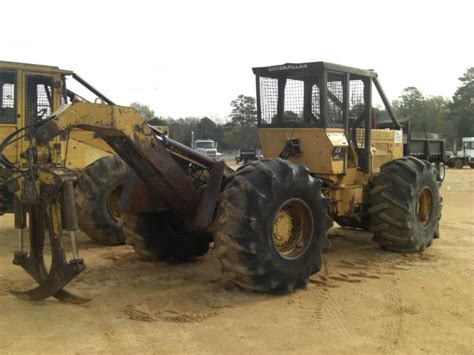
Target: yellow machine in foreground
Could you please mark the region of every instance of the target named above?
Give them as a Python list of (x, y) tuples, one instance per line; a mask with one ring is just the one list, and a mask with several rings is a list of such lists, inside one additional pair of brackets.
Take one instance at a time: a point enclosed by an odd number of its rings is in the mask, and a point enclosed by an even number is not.
[[(109, 245), (124, 243), (124, 234), (117, 221), (119, 216), (116, 206), (128, 168), (104, 141), (91, 132), (72, 130), (51, 142), (51, 147), (60, 157), (61, 165), (76, 172), (79, 177), (75, 190), (80, 228), (95, 241)], [(55, 67), (0, 61), (0, 141), (17, 132), (27, 132), (28, 127), (43, 120), (62, 105), (71, 102), (87, 101), (71, 90), (68, 85), (73, 84), (85, 94), (91, 94), (104, 104), (114, 104), (110, 100), (91, 86), (75, 73)], [(5, 182), (9, 176), (7, 166), (12, 165), (20, 169), (28, 164), (27, 152), (32, 143), (29, 135), (20, 134), (13, 142), (4, 147), (2, 161), (0, 165), (0, 214), (13, 211), (13, 199), (6, 189)]]
[[(259, 134), (264, 156), (269, 158), (278, 157), (306, 166), (312, 175), (321, 178), (324, 183), (323, 190), (330, 200), (329, 214), (341, 224), (363, 226), (368, 217), (367, 212), (369, 202), (370, 180), (379, 173), (382, 165), (399, 158), (403, 158), (403, 141), (401, 128), (394, 116), (374, 72), (341, 66), (329, 63), (320, 62), (291, 65), (286, 65), (254, 69), (258, 82), (258, 98)], [(372, 106), (372, 84), (378, 89), (382, 99), (387, 105), (387, 112), (393, 120), (394, 130), (376, 129), (376, 121)]]
[[(170, 139), (146, 124), (136, 111), (128, 107), (80, 102), (65, 105), (27, 131), (32, 136), (30, 161), (22, 171), (14, 171), (8, 182), (9, 191), (15, 195), (16, 226), (22, 235), (27, 213), (30, 219), (30, 252), (24, 252), (22, 238), (14, 262), (24, 268), (40, 285), (35, 289), (16, 293), (19, 297), (36, 300), (52, 296), (65, 301), (83, 302), (61, 289), (85, 267), (78, 255), (74, 232), (78, 228), (71, 191), (74, 178), (51, 148), (51, 142), (72, 129), (92, 131), (104, 140), (130, 167), (118, 204), (127, 241), (140, 255), (148, 259), (190, 260), (209, 251), (211, 241), (224, 273), (235, 282), (244, 287), (276, 294), (285, 293), (306, 285), (311, 275), (321, 269), (323, 248), (328, 247), (326, 235), (334, 218), (340, 225), (368, 229), (374, 233), (374, 240), (385, 249), (402, 252), (422, 252), (438, 235), (441, 201), (435, 167), (429, 163), (412, 157), (402, 157), (402, 133), (374, 72), (320, 62), (256, 68), (258, 128), (265, 160), (248, 163), (236, 171)], [(373, 87), (378, 91), (395, 129), (378, 130), (372, 107)], [(46, 228), (51, 242), (53, 263), (48, 274), (41, 262)], [(67, 231), (71, 236), (73, 260), (67, 264), (62, 244), (55, 242)]]

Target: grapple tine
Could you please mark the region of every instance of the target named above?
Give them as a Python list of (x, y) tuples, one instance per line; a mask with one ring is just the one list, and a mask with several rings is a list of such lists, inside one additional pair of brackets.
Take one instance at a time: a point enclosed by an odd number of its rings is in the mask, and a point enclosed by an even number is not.
[[(37, 301), (45, 299), (55, 295), (57, 293), (67, 284), (80, 272), (74, 265), (67, 264), (56, 268), (53, 263), (51, 270), (46, 279), (39, 283), (39, 286), (33, 289), (26, 291), (11, 290), (10, 292), (19, 298), (33, 301)], [(64, 301), (69, 299), (68, 295), (59, 294), (59, 297), (63, 297)], [(68, 294), (71, 296), (76, 297), (70, 294)]]
[(44, 242), (44, 224), (45, 216), (42, 212), (45, 206), (39, 205), (32, 205), (30, 212), (30, 251), (29, 255), (21, 252), (15, 254), (14, 263), (21, 266), (40, 286), (27, 291), (11, 290), (10, 292), (19, 298), (34, 301), (42, 300), (52, 296), (61, 301), (76, 304), (82, 304), (91, 300), (89, 299), (80, 297), (62, 289), (66, 285), (84, 269), (84, 265), (82, 260), (76, 260), (71, 263), (66, 262), (62, 241), (62, 236), (60, 232), (56, 236), (52, 214), (54, 213), (51, 208), (46, 216), (48, 217), (48, 234), (50, 241), (52, 256), (52, 262), (50, 272), (46, 271), (43, 254)]
[(64, 303), (69, 303), (79, 305), (84, 304), (91, 301), (91, 300), (92, 299), (79, 296), (78, 296), (63, 289), (64, 290), (60, 290), (53, 295), (53, 297)]

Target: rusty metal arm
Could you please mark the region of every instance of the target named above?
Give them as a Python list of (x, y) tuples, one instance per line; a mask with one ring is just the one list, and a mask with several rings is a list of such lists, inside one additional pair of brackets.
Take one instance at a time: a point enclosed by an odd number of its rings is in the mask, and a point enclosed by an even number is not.
[[(20, 172), (8, 181), (8, 188), (16, 196), (15, 226), (19, 231), (19, 247), (14, 258), (14, 263), (22, 267), (39, 285), (29, 290), (12, 290), (12, 293), (21, 298), (35, 301), (45, 299), (51, 296), (66, 302), (83, 303), (89, 300), (74, 295), (62, 289), (75, 277), (84, 270), (85, 265), (78, 252), (75, 233), (78, 227), (73, 188), (74, 173), (62, 167), (55, 167), (52, 162), (59, 163), (58, 158), (48, 153), (50, 140), (65, 131), (75, 128), (96, 132), (134, 171), (127, 180), (124, 189), (129, 181), (133, 183), (127, 193), (132, 196), (136, 195), (153, 203), (163, 202), (177, 213), (193, 218), (188, 230), (199, 233), (206, 230), (212, 220), (218, 195), (224, 174), (225, 162), (215, 162), (186, 147), (181, 145), (154, 131), (134, 109), (112, 105), (94, 104), (87, 102), (78, 102), (63, 107), (46, 120), (42, 125), (32, 130), (35, 161), (31, 160), (28, 173)], [(195, 187), (192, 175), (188, 173), (189, 164), (196, 164), (208, 170), (205, 187)], [(52, 262), (49, 271), (45, 266), (43, 251), (45, 243), (45, 228), (48, 235)], [(27, 253), (24, 248), (23, 233), (26, 227), (26, 210), (30, 215), (30, 249)], [(72, 249), (73, 259), (68, 261), (63, 244), (63, 233), (69, 233)], [(142, 208), (134, 213), (146, 213)], [(138, 193), (143, 186), (142, 194)]]
[(154, 192), (162, 198), (179, 213), (192, 214), (197, 210), (200, 200), (200, 192), (193, 184), (183, 169), (172, 155), (171, 150), (178, 152), (184, 157), (188, 155), (194, 160), (211, 169), (213, 161), (188, 148), (184, 149), (179, 143), (159, 136), (152, 130), (134, 108), (111, 105), (102, 105), (85, 102), (79, 102), (64, 106), (53, 114), (51, 119), (35, 132), (35, 138), (39, 144), (44, 144), (57, 135), (72, 128), (77, 128), (97, 133), (136, 173)]

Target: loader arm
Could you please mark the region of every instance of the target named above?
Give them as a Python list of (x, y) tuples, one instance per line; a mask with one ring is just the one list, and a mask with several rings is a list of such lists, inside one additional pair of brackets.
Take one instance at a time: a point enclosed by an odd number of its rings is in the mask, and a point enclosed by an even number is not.
[(211, 170), (216, 163), (207, 157), (200, 154), (181, 144), (161, 135), (148, 125), (135, 109), (121, 106), (96, 104), (87, 102), (78, 102), (69, 105), (65, 105), (51, 115), (49, 120), (35, 132), (35, 138), (39, 144), (46, 144), (49, 140), (63, 132), (76, 128), (94, 132), (102, 138), (136, 173), (149, 187), (153, 193), (159, 196), (178, 213), (189, 215), (195, 213), (198, 208), (201, 197), (201, 191), (193, 185), (192, 181), (183, 169), (183, 164), (191, 162)]
[[(217, 162), (179, 143), (169, 139), (148, 125), (136, 110), (128, 107), (78, 102), (62, 107), (45, 120), (32, 125), (28, 135), (33, 135), (31, 147), (25, 157), (28, 161), (27, 169), (17, 170), (8, 183), (9, 191), (15, 194), (15, 227), (19, 232), (19, 246), (14, 258), (14, 263), (22, 267), (39, 285), (31, 290), (12, 290), (13, 294), (21, 298), (36, 301), (52, 296), (65, 302), (84, 303), (86, 299), (67, 292), (63, 288), (85, 268), (84, 260), (79, 257), (75, 232), (79, 230), (73, 184), (76, 174), (61, 166), (59, 156), (54, 153), (49, 142), (53, 138), (74, 128), (96, 132), (136, 173), (131, 173), (125, 182), (122, 194), (126, 212), (139, 214), (150, 212), (144, 206), (155, 208), (159, 205), (187, 218), (189, 232), (198, 234), (206, 231), (213, 218), (218, 195), (226, 169), (224, 162)], [(63, 237), (67, 232), (70, 237), (73, 259), (68, 261), (63, 244)], [(26, 219), (27, 212), (30, 217), (29, 229), (30, 251), (26, 252), (24, 248), (23, 233), (27, 226)], [(51, 248), (52, 261), (48, 272), (45, 265), (43, 251), (46, 244)], [(134, 200), (142, 204), (134, 211), (129, 211)], [(45, 228), (50, 242), (45, 243)], [(199, 176), (194, 176), (197, 168)]]

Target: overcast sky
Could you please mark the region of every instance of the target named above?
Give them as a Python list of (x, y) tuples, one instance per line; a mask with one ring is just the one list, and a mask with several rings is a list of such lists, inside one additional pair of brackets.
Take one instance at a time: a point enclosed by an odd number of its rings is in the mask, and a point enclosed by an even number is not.
[(0, 60), (53, 65), (75, 71), (116, 102), (125, 106), (135, 101), (150, 105), (159, 116), (226, 118), (230, 111), (230, 101), (240, 94), (255, 96), (255, 82), (251, 68), (289, 62), (326, 61), (363, 68), (375, 69), (390, 100), (395, 99), (406, 86), (416, 86), (426, 95), (440, 95), (451, 97), (459, 84), (458, 79), (468, 67), (474, 66), (474, 1), (296, 1), (170, 1), (165, 2), (136, 0), (132, 1), (26, 1), (16, 0), (1, 3), (1, 25), (3, 34), (0, 43)]

